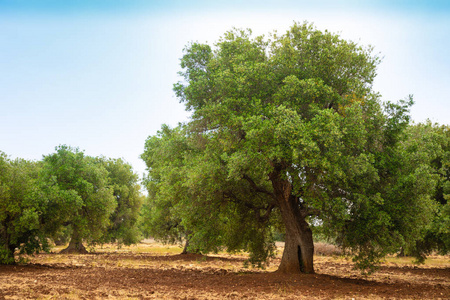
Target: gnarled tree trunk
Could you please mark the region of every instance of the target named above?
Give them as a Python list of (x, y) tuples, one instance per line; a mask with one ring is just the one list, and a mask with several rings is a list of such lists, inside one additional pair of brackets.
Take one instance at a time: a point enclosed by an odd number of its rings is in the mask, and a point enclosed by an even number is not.
[(305, 219), (306, 215), (301, 212), (297, 198), (291, 195), (292, 190), (291, 183), (286, 179), (281, 179), (281, 171), (274, 170), (270, 175), (275, 196), (278, 206), (281, 212), (282, 219), (285, 226), (286, 233), (285, 246), (281, 262), (278, 271), (284, 273), (314, 273), (313, 259), (314, 247), (311, 229)]
[(64, 249), (60, 251), (60, 253), (65, 254), (72, 254), (70, 253), (79, 254), (85, 254), (89, 253), (85, 247), (82, 242), (82, 239), (79, 233), (79, 230), (75, 227), (74, 227), (70, 242), (67, 248)]

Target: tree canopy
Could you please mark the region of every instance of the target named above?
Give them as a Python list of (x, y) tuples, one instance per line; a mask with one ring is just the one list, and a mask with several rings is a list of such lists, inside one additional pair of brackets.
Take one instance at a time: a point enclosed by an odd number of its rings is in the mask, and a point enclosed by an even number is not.
[(407, 138), (405, 131), (409, 123), (408, 111), (413, 102), (411, 98), (395, 103), (382, 103), (379, 95), (371, 89), (379, 60), (370, 47), (363, 47), (327, 31), (322, 32), (309, 24), (296, 23), (284, 34), (273, 33), (268, 39), (261, 36), (253, 37), (250, 30), (233, 30), (228, 32), (213, 46), (193, 42), (185, 48), (181, 64), (183, 80), (174, 85), (175, 94), (192, 114), (191, 121), (173, 129), (165, 127), (155, 136), (148, 138), (142, 156), (148, 167), (151, 190), (156, 203), (162, 203), (172, 211), (180, 212), (178, 222), (187, 229), (193, 246), (204, 251), (216, 251), (224, 246), (229, 251), (246, 250), (251, 253), (251, 263), (262, 264), (274, 251), (271, 227), (282, 225), (286, 235), (285, 247), (278, 271), (314, 273), (312, 227), (320, 227), (322, 232), (351, 252), (360, 268), (370, 270), (385, 254), (395, 252), (408, 240), (417, 238), (432, 212), (433, 202), (430, 195), (434, 182), (431, 169), (427, 164), (414, 161), (412, 153), (401, 145)]
[(33, 253), (37, 251), (44, 250), (48, 247), (46, 231), (44, 230), (45, 222), (44, 223), (47, 208), (45, 204), (46, 199), (39, 198), (39, 186), (37, 181), (39, 169), (39, 164), (21, 159), (10, 160), (3, 152), (0, 152), (0, 264), (11, 264), (15, 262), (14, 254), (17, 248), (22, 253)]
[(450, 147), (450, 129), (448, 125), (443, 125), (433, 124), (429, 121), (423, 124), (414, 124), (407, 129), (408, 139), (404, 144), (404, 146), (412, 156), (412, 160), (424, 164), (429, 165), (436, 180), (435, 185), (432, 189), (433, 207), (433, 213), (428, 219), (432, 221), (424, 227), (419, 229), (422, 233), (418, 239), (414, 239), (407, 241), (405, 249), (405, 254), (413, 255), (417, 257), (419, 261), (423, 261), (427, 255), (433, 251), (437, 251), (444, 255), (450, 252)]
[(114, 197), (117, 205), (114, 211), (110, 216), (110, 224), (107, 230), (107, 233), (102, 236), (101, 241), (130, 245), (139, 242), (141, 235), (138, 225), (138, 220), (143, 201), (143, 197), (140, 191), (139, 178), (133, 171), (131, 165), (125, 162), (121, 159), (109, 159), (101, 158), (99, 163), (103, 164), (108, 174), (108, 185), (112, 188)]
[[(67, 251), (85, 251), (82, 240), (94, 241), (100, 238), (109, 224), (109, 218), (117, 206), (113, 193), (113, 189), (108, 185), (108, 172), (95, 158), (83, 155), (85, 154), (77, 149), (63, 145), (56, 148), (55, 153), (44, 156), (43, 163), (42, 178), (51, 185), (61, 192), (60, 200), (55, 204), (59, 206), (58, 212), (64, 218), (62, 222), (64, 226), (70, 226), (71, 232), (71, 240)], [(67, 195), (71, 197), (64, 197)]]

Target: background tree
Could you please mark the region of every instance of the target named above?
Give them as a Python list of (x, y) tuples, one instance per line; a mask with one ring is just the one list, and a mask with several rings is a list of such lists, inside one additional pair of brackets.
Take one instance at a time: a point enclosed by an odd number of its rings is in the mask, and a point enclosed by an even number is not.
[(28, 161), (21, 159), (10, 160), (3, 152), (0, 152), (0, 264), (11, 264), (16, 262), (14, 255), (17, 248), (20, 252), (29, 254), (48, 249), (47, 236), (42, 224), (44, 223), (43, 216), (48, 208), (46, 204), (46, 199), (38, 197), (39, 193), (38, 177), (39, 163)]
[(450, 206), (449, 202), (450, 196), (450, 129), (448, 125), (443, 125), (433, 124), (429, 121), (423, 124), (416, 124), (409, 127), (407, 131), (408, 135), (408, 139), (404, 144), (404, 146), (412, 156), (412, 160), (431, 166), (434, 175), (436, 179), (436, 184), (433, 188), (434, 211), (430, 219), (433, 221), (425, 227), (420, 229), (422, 233), (419, 239), (408, 240), (404, 248), (404, 254), (417, 256), (419, 262), (423, 262), (427, 255), (436, 250), (442, 254), (447, 254), (450, 250)]
[(63, 218), (62, 222), (64, 226), (70, 226), (71, 232), (71, 239), (68, 247), (62, 252), (87, 252), (83, 244), (83, 240), (89, 242), (98, 241), (108, 227), (110, 222), (110, 216), (114, 211), (117, 205), (116, 199), (113, 194), (113, 189), (108, 186), (108, 172), (95, 158), (83, 155), (85, 154), (77, 149), (63, 145), (56, 148), (55, 153), (44, 156), (43, 162), (42, 177), (49, 187), (59, 191), (59, 200), (54, 204), (58, 208), (53, 210), (59, 215), (58, 218)]
[[(145, 184), (148, 191), (148, 196), (144, 205), (142, 215), (143, 219), (142, 226), (145, 234), (165, 243), (177, 243), (185, 245), (183, 253), (187, 253), (189, 244), (190, 232), (184, 223), (183, 212), (183, 202), (189, 201), (190, 197), (189, 190), (183, 185), (183, 181), (184, 156), (188, 149), (186, 139), (181, 128), (170, 129), (167, 125), (163, 125), (157, 136), (148, 138), (145, 145), (146, 151), (141, 156), (148, 166), (148, 174), (145, 180)], [(167, 161), (172, 162), (167, 165)]]
[[(192, 113), (192, 121), (187, 124), (184, 136), (189, 147), (179, 149), (182, 167), (175, 169), (181, 186), (188, 191), (189, 196), (180, 202), (183, 222), (193, 231), (191, 239), (207, 251), (224, 245), (229, 250), (243, 249), (251, 252), (253, 262), (264, 261), (274, 250), (269, 228), (280, 219), (286, 231), (286, 241), (279, 272), (314, 272), (313, 261), (314, 247), (311, 226), (320, 224), (326, 233), (352, 252), (359, 268), (369, 269), (385, 254), (396, 250), (405, 238), (413, 239), (418, 233), (410, 229), (424, 226), (431, 211), (430, 192), (433, 182), (429, 167), (410, 163), (401, 146), (406, 137), (404, 131), (409, 122), (408, 111), (413, 99), (383, 106), (379, 103), (379, 95), (371, 91), (371, 84), (379, 61), (370, 48), (364, 48), (328, 32), (322, 32), (307, 24), (295, 24), (283, 35), (272, 34), (270, 41), (260, 37), (252, 38), (250, 31), (234, 30), (226, 33), (212, 49), (209, 45), (194, 43), (188, 46), (181, 61), (183, 81), (175, 85), (174, 89), (178, 97)], [(146, 160), (147, 154), (165, 150), (164, 143), (149, 142), (143, 155), (149, 169), (163, 173), (177, 166), (179, 162)], [(171, 189), (165, 188), (165, 192), (173, 196)]]
[(143, 197), (140, 191), (139, 178), (133, 171), (131, 165), (125, 162), (121, 159), (107, 159), (103, 158), (99, 161), (105, 168), (108, 173), (108, 184), (113, 191), (113, 195), (117, 203), (115, 210), (110, 216), (110, 225), (107, 231), (101, 239), (101, 241), (108, 242), (116, 242), (120, 245), (122, 244), (129, 245), (134, 244), (140, 241), (141, 235), (138, 225), (138, 220), (143, 202)]

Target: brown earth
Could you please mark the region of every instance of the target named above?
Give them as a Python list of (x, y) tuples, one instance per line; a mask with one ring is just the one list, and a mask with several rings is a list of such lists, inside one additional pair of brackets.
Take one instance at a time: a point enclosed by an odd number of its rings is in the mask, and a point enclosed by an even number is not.
[(279, 258), (274, 259), (267, 270), (244, 268), (243, 264), (246, 258), (245, 254), (232, 256), (227, 254), (205, 256), (189, 254), (180, 255), (181, 249), (174, 246), (167, 246), (156, 243), (128, 247), (117, 250), (111, 246), (95, 250), (96, 254), (78, 255), (42, 254), (31, 257), (27, 263), (14, 266), (0, 266), (0, 299), (450, 299), (450, 257), (436, 256), (429, 259), (425, 265), (417, 266), (411, 264), (411, 260), (392, 258), (387, 260), (374, 275), (365, 276), (354, 270), (351, 262), (339, 256), (316, 256), (315, 261), (316, 275), (284, 275), (274, 272), (279, 262)]

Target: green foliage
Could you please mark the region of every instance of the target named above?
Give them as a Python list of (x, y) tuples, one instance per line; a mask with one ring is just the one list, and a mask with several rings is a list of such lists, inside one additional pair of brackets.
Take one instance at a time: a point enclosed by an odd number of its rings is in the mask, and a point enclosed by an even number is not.
[(110, 216), (110, 225), (106, 233), (101, 239), (101, 241), (112, 242), (116, 242), (120, 245), (124, 244), (129, 245), (137, 243), (140, 239), (141, 235), (138, 226), (138, 220), (143, 201), (143, 196), (141, 195), (138, 176), (133, 172), (132, 167), (121, 159), (107, 159), (101, 158), (98, 163), (103, 164), (108, 173), (108, 185), (112, 188), (117, 206), (114, 211)]
[[(191, 240), (204, 251), (215, 251), (224, 246), (230, 251), (245, 250), (250, 251), (254, 263), (264, 262), (273, 252), (273, 227), (308, 221), (310, 226), (321, 226), (320, 232), (338, 243), (354, 255), (358, 267), (371, 271), (380, 258), (396, 251), (408, 241), (419, 239), (435, 209), (431, 196), (436, 179), (428, 163), (416, 160), (417, 153), (407, 146), (408, 109), (413, 103), (412, 98), (395, 103), (382, 104), (371, 88), (379, 58), (372, 55), (372, 50), (342, 39), (338, 35), (317, 30), (312, 25), (295, 23), (284, 35), (272, 34), (270, 38), (252, 37), (251, 31), (235, 30), (228, 32), (213, 47), (195, 42), (187, 46), (181, 62), (183, 81), (174, 85), (174, 92), (192, 113), (192, 121), (173, 129), (164, 126), (157, 136), (148, 138), (142, 157), (148, 166), (149, 214), (155, 216), (152, 225), (156, 227), (176, 223), (188, 230)], [(293, 221), (283, 209), (284, 201), (293, 200), (296, 204), (290, 208), (297, 219)], [(162, 230), (163, 237), (170, 233)]]
[[(267, 237), (256, 234), (262, 230), (271, 237), (270, 233), (266, 229), (256, 226), (250, 229), (249, 224), (253, 219), (253, 215), (239, 213), (247, 209), (241, 205), (227, 206), (217, 203), (217, 199), (208, 196), (209, 192), (213, 191), (214, 187), (209, 185), (213, 183), (197, 177), (198, 173), (189, 172), (203, 162), (195, 160), (196, 155), (200, 160), (202, 153), (195, 149), (196, 145), (191, 145), (186, 136), (186, 131), (181, 127), (171, 129), (164, 125), (156, 137), (149, 137), (146, 142), (145, 151), (142, 156), (148, 167), (149, 175), (146, 181), (146, 185), (149, 193), (144, 209), (145, 228), (150, 235), (159, 240), (167, 242), (181, 242), (188, 239), (190, 250), (205, 252), (217, 252), (225, 246), (230, 252), (253, 248), (252, 261), (256, 264), (266, 260), (269, 251), (259, 251), (269, 247), (273, 250), (273, 243), (267, 243)], [(185, 177), (188, 173), (194, 177), (188, 179), (197, 182), (204, 180), (205, 185), (195, 187), (186, 185)], [(209, 205), (202, 203), (203, 196), (208, 197)], [(222, 206), (219, 210), (210, 208), (214, 205)], [(220, 176), (219, 172), (211, 175)], [(253, 259), (256, 255), (260, 255), (257, 259)], [(235, 230), (238, 226), (242, 231)], [(236, 188), (235, 193), (240, 193)], [(219, 231), (222, 235), (217, 235)]]
[(45, 227), (46, 213), (48, 209), (45, 200), (39, 197), (40, 193), (38, 179), (39, 163), (28, 161), (21, 159), (10, 160), (3, 152), (0, 152), (0, 264), (10, 264), (15, 263), (14, 253), (18, 250), (20, 254), (26, 253), (29, 254), (43, 250), (47, 250), (48, 247)]
[(449, 202), (450, 196), (450, 130), (447, 124), (440, 126), (429, 121), (427, 123), (414, 125), (408, 128), (408, 140), (405, 146), (412, 154), (412, 159), (417, 163), (428, 166), (432, 171), (436, 184), (432, 187), (434, 204), (430, 206), (433, 210), (432, 215), (428, 218), (432, 221), (425, 227), (420, 228), (422, 235), (418, 238), (409, 240), (405, 247), (405, 253), (416, 256), (419, 262), (423, 262), (427, 254), (436, 250), (442, 254), (447, 254), (450, 250), (450, 206)]
[(146, 150), (141, 156), (149, 167), (149, 174), (145, 181), (145, 184), (148, 191), (148, 195), (143, 207), (143, 231), (147, 236), (151, 236), (160, 241), (171, 243), (181, 243), (185, 240), (189, 239), (189, 230), (182, 222), (183, 209), (180, 209), (182, 203), (189, 201), (190, 194), (187, 188), (183, 186), (184, 153), (189, 151), (184, 135), (180, 128), (171, 129), (167, 126), (163, 125), (162, 129), (158, 132), (158, 136), (148, 138), (145, 145)]
[(52, 215), (58, 220), (57, 224), (71, 227), (73, 233), (72, 236), (76, 235), (89, 242), (93, 242), (100, 239), (110, 223), (110, 216), (118, 205), (113, 194), (113, 190), (108, 184), (108, 172), (105, 168), (97, 159), (84, 155), (84, 153), (76, 149), (64, 145), (56, 148), (55, 153), (44, 156), (41, 176), (43, 181), (46, 183), (47, 189), (53, 191), (54, 195), (54, 200), (52, 203)]

